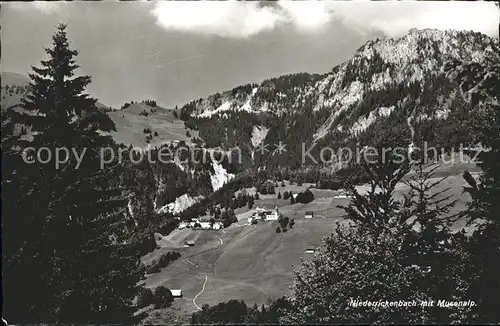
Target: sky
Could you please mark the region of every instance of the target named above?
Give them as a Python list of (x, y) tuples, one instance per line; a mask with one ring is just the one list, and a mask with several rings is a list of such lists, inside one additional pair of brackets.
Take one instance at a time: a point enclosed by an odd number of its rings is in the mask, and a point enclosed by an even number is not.
[(58, 23), (66, 23), (71, 46), (79, 51), (77, 62), (81, 67), (78, 73), (92, 75), (92, 82), (86, 91), (103, 103), (118, 108), (127, 101), (154, 99), (161, 105), (169, 108), (241, 85), (285, 74), (301, 72), (324, 73), (351, 57), (356, 50), (369, 40), (383, 36), (397, 38), (407, 33), (410, 28), (427, 28), (473, 30), (498, 38), (500, 10), (492, 3), (482, 2), (385, 1), (381, 2), (355, 1), (304, 1), (248, 2), (231, 1), (165, 1), (157, 2), (135, 1), (117, 2), (113, 1), (91, 2), (2, 2), (0, 14), (2, 55), (1, 71), (28, 74), (31, 65), (38, 65), (40, 61), (47, 58), (43, 48), (51, 45), (51, 37)]

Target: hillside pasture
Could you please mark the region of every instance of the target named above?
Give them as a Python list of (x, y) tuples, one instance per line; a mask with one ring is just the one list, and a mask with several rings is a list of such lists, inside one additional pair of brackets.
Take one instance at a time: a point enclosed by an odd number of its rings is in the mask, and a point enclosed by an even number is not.
[[(145, 282), (146, 287), (155, 287), (161, 285), (174, 289), (183, 289), (184, 298), (176, 300), (174, 307), (189, 313), (196, 311), (192, 299), (198, 294), (196, 301), (199, 306), (206, 303), (212, 305), (231, 299), (243, 300), (248, 304), (263, 304), (268, 298), (275, 299), (290, 293), (293, 277), (293, 266), (298, 266), (302, 258), (307, 258), (306, 248), (321, 246), (321, 238), (333, 230), (343, 211), (335, 206), (331, 198), (323, 198), (308, 204), (291, 204), (283, 202), (279, 209), (286, 215), (295, 218), (295, 226), (283, 233), (275, 233), (279, 222), (262, 221), (255, 225), (247, 225), (247, 219), (256, 209), (241, 208), (242, 212), (236, 212), (239, 221), (224, 230), (199, 231), (190, 229), (176, 230), (158, 242), (163, 247), (143, 257), (144, 263), (153, 260), (164, 251), (177, 250), (183, 255), (158, 273), (148, 276)], [(318, 209), (326, 212), (324, 216), (306, 220), (302, 212)], [(195, 247), (183, 248), (183, 241), (195, 239), (196, 243)], [(199, 295), (204, 279), (203, 273), (207, 274), (208, 280), (204, 291)], [(266, 199), (256, 200), (256, 207), (266, 206)], [(223, 241), (222, 246), (217, 236)], [(296, 211), (296, 216), (291, 215)]]
[[(143, 148), (148, 146), (145, 140), (146, 134), (142, 131), (146, 128), (149, 128), (153, 134), (157, 132), (159, 136), (153, 137), (150, 143), (151, 147), (159, 146), (161, 144), (175, 140), (190, 142), (190, 138), (186, 136), (186, 130), (183, 121), (174, 117), (173, 110), (165, 109), (161, 107), (152, 108), (144, 103), (135, 103), (124, 109), (107, 113), (115, 124), (117, 131), (110, 132), (110, 134), (116, 142)], [(198, 132), (189, 130), (192, 137), (196, 137)], [(149, 112), (147, 117), (140, 114), (143, 110)], [(151, 109), (157, 110), (155, 113), (151, 113)]]
[[(249, 305), (265, 303), (269, 299), (276, 299), (284, 295), (290, 295), (294, 277), (293, 271), (295, 266), (299, 266), (302, 260), (310, 259), (313, 254), (306, 253), (306, 249), (320, 247), (324, 236), (332, 232), (338, 223), (346, 222), (342, 217), (345, 211), (337, 205), (347, 205), (350, 199), (337, 197), (342, 191), (310, 188), (316, 198), (311, 202), (306, 204), (300, 203), (290, 204), (290, 200), (277, 199), (277, 194), (267, 195), (260, 195), (260, 199), (256, 200), (251, 210), (247, 206), (234, 210), (239, 221), (224, 230), (211, 230), (204, 231), (188, 229), (176, 230), (159, 241), (161, 248), (143, 257), (143, 261), (151, 260), (169, 250), (178, 250), (183, 256), (156, 274), (149, 275), (145, 281), (145, 286), (152, 287), (162, 285), (172, 289), (183, 289), (184, 298), (176, 299), (171, 309), (180, 315), (198, 310), (192, 301), (194, 297), (198, 306), (205, 304), (213, 305), (232, 299), (243, 300)], [(248, 225), (248, 218), (255, 212), (257, 207), (272, 209), (277, 205), (282, 215), (295, 219), (295, 225), (284, 232), (276, 233), (278, 221), (260, 221), (254, 225)], [(462, 190), (465, 182), (460, 175), (451, 175), (433, 190), (437, 192), (447, 188), (458, 202), (451, 213), (456, 213), (464, 209), (469, 198)], [(396, 198), (401, 198), (410, 189), (402, 183), (397, 185), (395, 193)], [(297, 193), (306, 190), (309, 185), (290, 187), (287, 181), (285, 187), (276, 189), (289, 189)], [(187, 239), (197, 242), (194, 247), (184, 248), (183, 244)], [(305, 211), (314, 211), (314, 219), (304, 219)], [(362, 193), (367, 191), (368, 185), (361, 185), (356, 188)], [(459, 221), (454, 226), (455, 231), (463, 227), (464, 223)], [(206, 273), (208, 279), (201, 292)]]

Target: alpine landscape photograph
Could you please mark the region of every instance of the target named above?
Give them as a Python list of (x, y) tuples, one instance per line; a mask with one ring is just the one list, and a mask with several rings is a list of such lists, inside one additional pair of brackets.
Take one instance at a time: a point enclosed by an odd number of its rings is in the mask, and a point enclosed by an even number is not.
[(2, 254), (2, 324), (141, 325), (500, 324), (500, 5), (492, 1), (201, 1), (2, 1), (0, 5), (1, 76)]

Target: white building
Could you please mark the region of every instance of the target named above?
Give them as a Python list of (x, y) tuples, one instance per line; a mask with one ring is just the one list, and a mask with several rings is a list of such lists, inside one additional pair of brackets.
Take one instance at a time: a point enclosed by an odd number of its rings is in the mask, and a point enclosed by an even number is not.
[(212, 223), (208, 222), (204, 221), (206, 222), (200, 222), (201, 228), (204, 229), (211, 229), (211, 224)]
[(183, 297), (182, 292), (182, 290), (180, 289), (173, 289), (173, 290), (171, 289), (170, 291), (173, 297), (176, 298), (181, 298)]
[(303, 216), (307, 219), (310, 219), (314, 217), (314, 212), (310, 211), (306, 211), (305, 214), (305, 216)]
[(267, 214), (266, 215), (265, 219), (268, 221), (274, 221), (279, 219), (279, 215), (274, 212), (273, 213)]
[(274, 211), (272, 211), (266, 212), (265, 220), (270, 221), (278, 220), (281, 215), (278, 209), (278, 207), (276, 207)]
[(201, 224), (199, 220), (195, 218), (192, 218), (190, 224), (189, 222), (190, 227), (194, 228), (196, 226), (194, 225)]
[(218, 221), (212, 223), (209, 221), (200, 221), (197, 219), (192, 218), (190, 222), (180, 222), (178, 228), (181, 229), (188, 227), (195, 228), (195, 225), (204, 230), (208, 230), (213, 229), (218, 230), (223, 228), (223, 223)]

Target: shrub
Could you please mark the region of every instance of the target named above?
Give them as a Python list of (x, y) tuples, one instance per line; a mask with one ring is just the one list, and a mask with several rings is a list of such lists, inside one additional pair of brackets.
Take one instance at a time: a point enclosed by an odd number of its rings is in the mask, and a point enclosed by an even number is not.
[(139, 289), (139, 291), (137, 299), (137, 305), (139, 308), (143, 308), (149, 305), (154, 303), (154, 296), (153, 291), (149, 288), (143, 288), (143, 287)]
[(145, 100), (144, 103), (149, 106), (154, 107), (158, 106), (157, 105), (155, 100)]
[(203, 305), (201, 310), (193, 314), (191, 320), (191, 324), (236, 324), (240, 324), (244, 323), (247, 315), (248, 309), (246, 305), (243, 301), (232, 300), (220, 303), (210, 308), (208, 305)]
[(282, 217), (284, 218), (280, 218), (279, 221), (278, 221), (281, 227), (281, 228), (285, 229), (289, 222), (289, 217)]
[(271, 182), (267, 181), (263, 183), (257, 186), (256, 185), (257, 192), (258, 192), (265, 195), (266, 194), (275, 194), (275, 185)]
[(279, 226), (276, 228), (276, 233), (281, 233), (281, 230)]
[(170, 290), (164, 286), (160, 286), (155, 289), (154, 294), (154, 305), (155, 309), (165, 308), (170, 306), (174, 299)]
[(250, 196), (248, 199), (247, 205), (248, 203), (248, 209), (252, 209), (254, 204), (254, 197)]
[(312, 192), (308, 189), (308, 190), (298, 194), (296, 198), (295, 202), (300, 203), (309, 203), (313, 201), (314, 200), (314, 196)]
[[(327, 324), (336, 324), (367, 323), (376, 321), (382, 323), (415, 323), (421, 320), (422, 307), (387, 307), (381, 311), (374, 307), (363, 307), (354, 313), (349, 307), (349, 299), (378, 301), (381, 297), (393, 297), (393, 300), (423, 300), (425, 297), (414, 283), (420, 271), (410, 266), (401, 265), (404, 253), (398, 249), (402, 242), (401, 237), (389, 232), (374, 234), (361, 228), (351, 228), (338, 226), (335, 232), (324, 238), (324, 246), (318, 254), (310, 261), (303, 262), (301, 267), (296, 271), (293, 289), (294, 295), (294, 308), (282, 322), (288, 324), (310, 324), (319, 320)], [(332, 303), (325, 307), (325, 302)]]
[(159, 261), (154, 262), (146, 268), (147, 273), (149, 274), (158, 273), (161, 269), (166, 267), (173, 261), (179, 258), (182, 255), (178, 252), (168, 252), (168, 253), (160, 257)]

